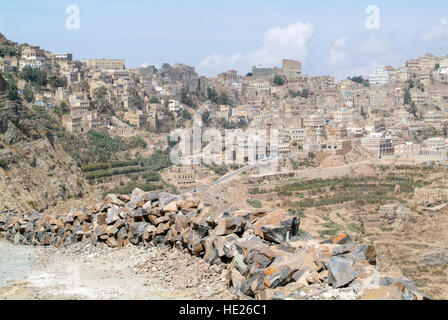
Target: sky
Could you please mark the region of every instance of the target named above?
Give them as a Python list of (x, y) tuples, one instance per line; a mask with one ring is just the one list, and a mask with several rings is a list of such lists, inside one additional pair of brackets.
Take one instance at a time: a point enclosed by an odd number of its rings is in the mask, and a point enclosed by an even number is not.
[[(125, 58), (127, 68), (135, 68), (148, 65), (159, 67), (164, 63), (172, 64), (180, 62), (194, 66), (201, 75), (214, 76), (219, 73), (232, 69), (244, 74), (251, 71), (252, 66), (280, 67), (282, 58), (301, 60), (303, 73), (310, 76), (325, 75), (335, 76), (338, 80), (357, 75), (366, 76), (377, 68), (387, 65), (400, 66), (410, 59), (430, 53), (440, 56), (448, 55), (448, 0), (413, 1), (405, 0), (370, 1), (358, 0), (316, 0), (312, 1), (292, 0), (188, 0), (143, 1), (135, 0), (0, 0), (0, 32), (13, 41), (37, 45), (54, 53), (71, 52), (76, 60), (87, 58)], [(75, 5), (79, 10), (79, 21), (74, 10), (65, 11)]]

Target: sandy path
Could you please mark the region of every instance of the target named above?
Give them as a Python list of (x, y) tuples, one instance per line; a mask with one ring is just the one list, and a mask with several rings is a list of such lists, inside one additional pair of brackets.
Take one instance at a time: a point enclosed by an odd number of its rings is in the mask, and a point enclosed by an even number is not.
[(226, 288), (225, 283), (222, 279), (224, 272), (222, 268), (208, 266), (199, 258), (192, 257), (179, 251), (172, 251), (168, 249), (130, 247), (118, 250), (107, 248), (100, 249), (89, 245), (87, 247), (63, 249), (17, 246), (0, 239), (0, 299), (155, 299), (228, 299), (232, 297)]

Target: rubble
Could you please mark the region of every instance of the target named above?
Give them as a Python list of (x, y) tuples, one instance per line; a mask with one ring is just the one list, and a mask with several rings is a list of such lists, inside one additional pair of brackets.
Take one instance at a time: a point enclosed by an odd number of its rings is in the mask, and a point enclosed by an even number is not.
[(376, 268), (376, 255), (374, 247), (351, 243), (349, 234), (343, 234), (322, 243), (308, 237), (298, 237), (300, 218), (282, 210), (249, 212), (215, 213), (194, 199), (185, 199), (165, 193), (147, 192), (135, 188), (130, 197), (118, 195), (107, 195), (105, 201), (101, 206), (73, 210), (64, 216), (51, 216), (39, 214), (17, 214), (13, 212), (0, 212), (0, 235), (17, 244), (63, 247), (78, 243), (89, 243), (95, 246), (117, 248), (128, 246), (166, 246), (189, 253), (193, 257), (202, 258), (205, 265), (211, 265), (227, 271), (227, 282), (241, 298), (272, 299), (397, 299), (419, 299), (424, 296), (416, 292), (412, 283), (401, 275), (390, 277), (383, 276)]

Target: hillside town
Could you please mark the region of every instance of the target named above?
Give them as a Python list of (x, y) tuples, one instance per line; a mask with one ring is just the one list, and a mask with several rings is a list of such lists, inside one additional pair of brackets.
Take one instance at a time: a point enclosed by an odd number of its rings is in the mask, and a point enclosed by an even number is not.
[[(275, 66), (254, 66), (246, 75), (230, 69), (211, 77), (198, 74), (195, 67), (181, 63), (129, 68), (126, 58), (77, 57), (70, 51), (52, 53), (37, 45), (13, 42), (0, 33), (0, 239), (0, 255), (11, 257), (0, 265), (13, 280), (0, 274), (0, 298), (62, 299), (166, 299), (303, 299), (318, 300), (390, 299), (407, 300), (446, 299), (448, 268), (446, 182), (448, 178), (448, 55), (439, 57), (429, 54), (406, 61), (400, 66), (379, 66), (368, 75), (351, 75), (341, 81), (330, 75), (309, 76), (302, 71), (308, 66), (287, 56)], [(39, 259), (32, 272), (21, 278), (15, 274), (17, 256), (27, 252)], [(83, 269), (82, 286), (58, 291), (74, 278), (65, 268)], [(124, 273), (117, 279), (116, 267)], [(42, 272), (52, 275), (43, 280)]]
[[(375, 157), (399, 163), (441, 163), (447, 161), (448, 89), (448, 56), (437, 57), (430, 54), (404, 62), (402, 66), (385, 66), (377, 69), (365, 79), (361, 76), (339, 81), (328, 75), (310, 77), (302, 72), (302, 62), (286, 59), (279, 61), (280, 67), (254, 67), (250, 73), (242, 75), (231, 69), (211, 78), (199, 75), (194, 67), (179, 63), (172, 65), (164, 64), (159, 69), (153, 66), (127, 70), (125, 59), (94, 59), (73, 60), (72, 53), (51, 53), (37, 46), (20, 45), (0, 37), (0, 46), (11, 49), (0, 57), (0, 68), (3, 73), (19, 74), (34, 69), (47, 73), (58, 80), (30, 93), (30, 79), (20, 79), (17, 84), (19, 94), (32, 94), (28, 103), (52, 110), (62, 105), (61, 125), (69, 133), (83, 135), (93, 128), (108, 132), (112, 136), (129, 137), (139, 135), (154, 137), (180, 127), (191, 128), (193, 118), (200, 114), (203, 126), (213, 126), (222, 130), (231, 128), (258, 129), (277, 129), (279, 133), (278, 154), (286, 155), (301, 151), (344, 155), (354, 148), (361, 148)], [(266, 148), (256, 150), (255, 158), (262, 159), (270, 156), (269, 143)], [(166, 139), (150, 140), (149, 148), (161, 148)], [(245, 152), (245, 160), (249, 161), (249, 152)]]

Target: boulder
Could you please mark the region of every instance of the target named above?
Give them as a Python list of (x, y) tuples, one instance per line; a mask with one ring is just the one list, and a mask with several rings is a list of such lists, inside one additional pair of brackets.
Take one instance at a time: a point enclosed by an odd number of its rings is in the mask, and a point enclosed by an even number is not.
[(162, 209), (163, 208), (172, 202), (182, 200), (180, 197), (175, 195), (163, 192), (159, 194), (159, 205)]
[(331, 284), (333, 288), (339, 288), (347, 285), (354, 280), (357, 276), (357, 272), (353, 266), (353, 261), (350, 259), (338, 256), (336, 256), (331, 258), (329, 264), (329, 269), (328, 267), (329, 272), (328, 279)]
[(118, 246), (117, 241), (114, 237), (109, 237), (106, 241), (106, 243), (109, 247), (114, 248), (116, 248)]
[(105, 235), (107, 234), (107, 230), (105, 225), (98, 225), (94, 228), (94, 232), (96, 236), (97, 237), (101, 237), (99, 236)]
[(125, 205), (125, 202), (119, 199), (117, 195), (115, 194), (108, 194), (105, 199), (106, 204), (109, 206), (115, 205), (121, 207)]
[(291, 216), (287, 211), (281, 210), (276, 210), (264, 216), (254, 223), (253, 227), (255, 234), (259, 236), (265, 240), (277, 243), (283, 243), (287, 241), (296, 234), (299, 229), (300, 221), (299, 217)]
[(220, 260), (219, 254), (214, 245), (214, 242), (216, 238), (212, 236), (208, 236), (210, 237), (204, 238), (202, 242), (205, 252), (204, 257), (204, 261), (210, 264), (216, 264), (221, 261)]
[(156, 235), (163, 235), (167, 233), (170, 228), (171, 224), (170, 222), (165, 222), (167, 223), (160, 223), (157, 227), (154, 233)]
[(217, 236), (228, 235), (235, 233), (241, 232), (243, 230), (242, 227), (242, 223), (241, 218), (232, 216), (232, 215), (228, 213), (224, 213), (222, 216), (217, 219), (217, 225), (212, 233)]
[(329, 240), (324, 240), (326, 241), (321, 242), (321, 244), (339, 244), (341, 245), (349, 243), (353, 240), (351, 238), (348, 234), (344, 233), (343, 233)]
[(107, 211), (107, 217), (106, 215), (105, 223), (108, 225), (112, 224), (117, 221), (120, 217), (119, 212), (119, 207), (115, 205), (112, 205)]
[(166, 212), (164, 213), (171, 212), (177, 212), (180, 207), (177, 201), (173, 201), (167, 204), (168, 205), (163, 206), (162, 212)]

